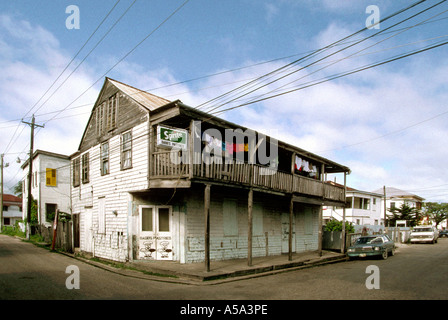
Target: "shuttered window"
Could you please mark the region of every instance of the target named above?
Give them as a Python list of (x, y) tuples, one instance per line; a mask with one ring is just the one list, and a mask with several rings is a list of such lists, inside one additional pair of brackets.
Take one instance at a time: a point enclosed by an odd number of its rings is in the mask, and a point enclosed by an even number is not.
[(101, 171), (101, 175), (104, 175), (109, 174), (109, 144), (108, 142), (101, 144), (101, 167), (100, 165)]
[(73, 186), (76, 187), (80, 185), (80, 159), (79, 157), (73, 160)]
[(105, 101), (98, 105), (96, 109), (96, 131), (98, 136), (100, 136), (104, 133), (115, 128), (117, 125), (118, 101), (118, 94), (114, 94)]
[(46, 168), (46, 186), (55, 186), (57, 185), (56, 170), (57, 169)]
[(122, 143), (121, 150), (122, 148), (121, 163), (121, 168), (122, 170), (127, 169), (132, 167), (132, 132), (130, 131), (125, 133), (122, 136)]
[(88, 183), (89, 181), (89, 153), (85, 153), (82, 157), (82, 183)]

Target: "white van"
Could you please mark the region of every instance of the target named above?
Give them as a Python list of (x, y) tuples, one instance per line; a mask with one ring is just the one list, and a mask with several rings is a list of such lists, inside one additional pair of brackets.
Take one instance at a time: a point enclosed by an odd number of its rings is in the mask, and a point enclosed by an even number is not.
[(412, 229), (410, 236), (410, 239), (411, 243), (427, 242), (434, 243), (432, 244), (437, 243), (438, 235), (438, 230), (435, 228), (431, 226), (417, 226)]

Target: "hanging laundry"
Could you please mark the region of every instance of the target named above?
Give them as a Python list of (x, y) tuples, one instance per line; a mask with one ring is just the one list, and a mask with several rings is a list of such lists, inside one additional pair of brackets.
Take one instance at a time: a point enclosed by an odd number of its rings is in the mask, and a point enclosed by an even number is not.
[(295, 161), (295, 170), (301, 171), (302, 169), (302, 159), (300, 157), (296, 156)]

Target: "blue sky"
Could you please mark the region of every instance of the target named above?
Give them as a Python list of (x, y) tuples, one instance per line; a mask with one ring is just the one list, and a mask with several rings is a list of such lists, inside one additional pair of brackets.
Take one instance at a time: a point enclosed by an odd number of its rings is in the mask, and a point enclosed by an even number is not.
[[(172, 1), (121, 0), (76, 58), (46, 95), (38, 101), (72, 59), (117, 1), (48, 1), (18, 0), (0, 3), (0, 127), (0, 151), (10, 165), (5, 171), (5, 187), (11, 187), (24, 176), (15, 158), (27, 159), (29, 128), (19, 121), (35, 113), (37, 123), (45, 123), (45, 128), (37, 132), (35, 148), (67, 154), (75, 152), (105, 75), (171, 100), (180, 99), (186, 104), (194, 107), (304, 56), (312, 50), (322, 48), (363, 28), (373, 12), (365, 13), (368, 5), (375, 5), (381, 19), (418, 1), (308, 0), (231, 0), (227, 1), (209, 0)], [(349, 40), (366, 40), (339, 53), (334, 52), (355, 42), (347, 42), (298, 65), (302, 68), (322, 57), (321, 62), (296, 72), (241, 99), (235, 104), (225, 104), (224, 108), (246, 102), (247, 98), (292, 90), (297, 91), (223, 113), (222, 117), (245, 126), (274, 135), (280, 139), (348, 166), (353, 170), (347, 180), (349, 186), (371, 192), (385, 185), (413, 192), (431, 201), (448, 201), (448, 172), (444, 169), (447, 157), (447, 61), (448, 45), (381, 66), (299, 90), (304, 85), (447, 40), (448, 3), (443, 3), (389, 30), (390, 26), (440, 1), (429, 0), (381, 24), (378, 29), (366, 30)], [(65, 11), (69, 5), (76, 5), (80, 11), (80, 29), (66, 29), (66, 19), (71, 15)], [(100, 43), (94, 47), (129, 6), (128, 11)], [(152, 32), (130, 55), (126, 55)], [(382, 30), (381, 36), (367, 38)]]

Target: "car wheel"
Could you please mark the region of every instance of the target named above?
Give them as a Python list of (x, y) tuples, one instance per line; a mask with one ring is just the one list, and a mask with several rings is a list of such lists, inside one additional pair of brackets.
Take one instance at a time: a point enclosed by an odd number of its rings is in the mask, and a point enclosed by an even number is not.
[(395, 248), (392, 248), (391, 251), (391, 256), (394, 256), (395, 254)]
[(381, 257), (382, 257), (383, 260), (386, 260), (388, 257), (388, 251), (386, 250), (384, 250)]

